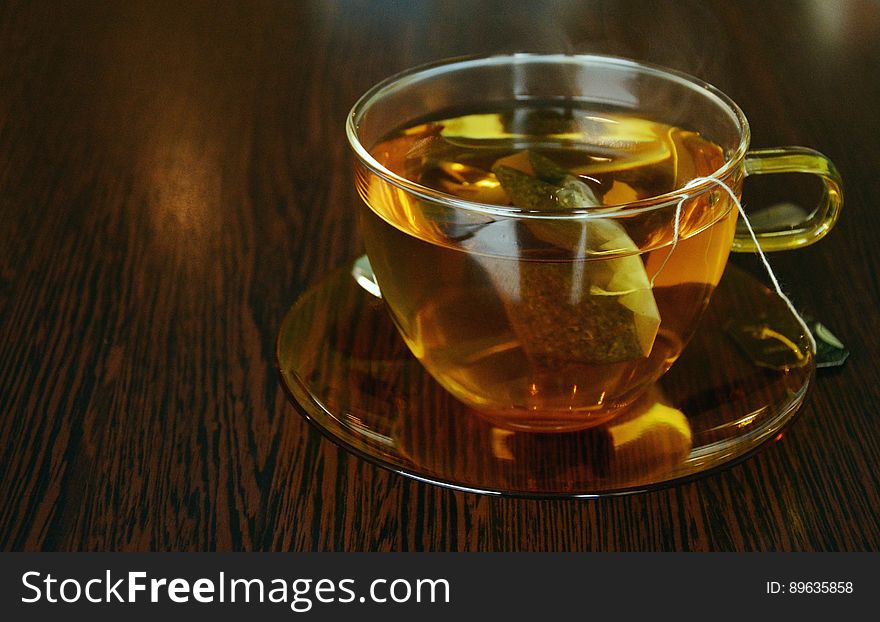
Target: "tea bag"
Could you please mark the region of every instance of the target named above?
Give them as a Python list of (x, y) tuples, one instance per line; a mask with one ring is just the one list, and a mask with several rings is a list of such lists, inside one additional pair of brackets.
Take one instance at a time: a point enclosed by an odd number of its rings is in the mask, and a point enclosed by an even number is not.
[[(547, 360), (588, 363), (614, 363), (646, 357), (651, 353), (661, 319), (638, 248), (620, 224), (610, 219), (585, 220), (532, 219), (525, 225), (527, 233), (544, 242), (569, 252), (575, 257), (600, 256), (587, 261), (526, 261), (482, 256), (478, 258), (505, 302), (508, 318), (528, 355)], [(600, 206), (601, 202), (589, 186), (548, 158), (532, 152), (524, 152), (498, 160), (492, 171), (514, 205), (522, 209), (552, 212)], [(485, 228), (478, 236), (484, 249), (496, 244), (500, 252), (510, 253), (510, 237), (525, 233), (514, 229), (514, 223), (501, 221)], [(610, 258), (599, 258), (606, 252)]]

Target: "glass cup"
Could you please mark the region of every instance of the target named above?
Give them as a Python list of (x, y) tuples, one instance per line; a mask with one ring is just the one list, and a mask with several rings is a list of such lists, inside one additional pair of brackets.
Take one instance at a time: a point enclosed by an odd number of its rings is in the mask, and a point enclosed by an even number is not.
[(373, 277), (404, 341), (430, 374), (454, 396), (500, 427), (544, 432), (583, 429), (608, 421), (634, 401), (673, 364), (689, 340), (723, 272), (730, 251), (756, 251), (752, 238), (737, 229), (738, 209), (723, 185), (739, 196), (745, 175), (802, 172), (819, 177), (824, 191), (819, 205), (803, 223), (786, 227), (755, 229), (763, 251), (790, 249), (815, 243), (835, 225), (842, 203), (841, 180), (834, 166), (824, 155), (800, 146), (749, 151), (750, 129), (741, 108), (717, 89), (684, 73), (605, 56), (516, 54), (444, 61), (406, 71), (373, 87), (354, 104), (345, 129), (356, 158), (356, 185), (362, 199), (361, 226)]

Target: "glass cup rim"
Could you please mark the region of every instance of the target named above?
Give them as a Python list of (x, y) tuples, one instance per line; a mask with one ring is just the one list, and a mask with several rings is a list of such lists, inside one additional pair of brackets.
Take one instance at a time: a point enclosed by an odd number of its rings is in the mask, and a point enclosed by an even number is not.
[[(348, 115), (345, 126), (348, 142), (362, 164), (385, 181), (424, 200), (443, 203), (450, 207), (466, 211), (518, 219), (584, 220), (594, 218), (627, 217), (667, 207), (684, 199), (699, 196), (723, 183), (745, 157), (750, 141), (750, 128), (744, 112), (733, 100), (718, 88), (692, 75), (670, 68), (616, 56), (595, 54), (549, 54), (517, 52), (518, 53), (466, 56), (447, 58), (415, 66), (387, 77), (370, 88), (355, 102)], [(378, 162), (359, 140), (357, 133), (360, 119), (378, 97), (409, 82), (458, 69), (481, 66), (525, 64), (526, 63), (587, 64), (609, 67), (624, 67), (676, 82), (712, 100), (726, 110), (738, 124), (740, 140), (731, 157), (720, 167), (696, 184), (643, 199), (622, 204), (591, 208), (567, 210), (563, 213), (552, 213), (525, 210), (515, 207), (469, 201), (415, 182), (395, 173)]]

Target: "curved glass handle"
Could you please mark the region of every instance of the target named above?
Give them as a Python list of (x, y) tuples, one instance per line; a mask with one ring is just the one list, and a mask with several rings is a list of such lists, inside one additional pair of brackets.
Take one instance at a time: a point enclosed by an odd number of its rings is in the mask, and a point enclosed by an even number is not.
[[(748, 152), (745, 158), (745, 175), (758, 175), (776, 173), (804, 173), (816, 175), (822, 181), (823, 191), (820, 203), (806, 221), (794, 227), (756, 232), (762, 250), (766, 252), (798, 248), (815, 243), (827, 234), (838, 219), (843, 201), (842, 183), (841, 178), (834, 164), (824, 155), (814, 150), (803, 147), (782, 147), (778, 148), (761, 149)], [(732, 250), (739, 252), (756, 252), (755, 244), (748, 233), (738, 231), (733, 241)]]

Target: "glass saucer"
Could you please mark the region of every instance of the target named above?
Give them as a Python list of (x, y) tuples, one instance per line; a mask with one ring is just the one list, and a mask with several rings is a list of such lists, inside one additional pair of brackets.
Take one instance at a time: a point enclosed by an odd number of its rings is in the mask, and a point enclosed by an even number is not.
[(729, 264), (695, 335), (678, 361), (642, 398), (607, 424), (581, 432), (543, 434), (511, 431), (493, 426), (447, 393), (419, 364), (401, 340), (381, 301), (354, 282), (351, 265), (335, 271), (299, 298), (283, 320), (276, 349), (282, 382), (303, 415), (333, 442), (377, 465), (418, 480), (470, 492), (543, 498), (586, 497), (646, 491), (688, 479), (735, 463), (780, 436), (804, 400), (815, 373), (813, 357), (804, 359), (795, 367), (772, 369), (756, 365), (731, 336), (731, 326), (745, 318), (773, 317), (794, 343), (805, 344), (803, 333), (779, 297), (741, 269)]

